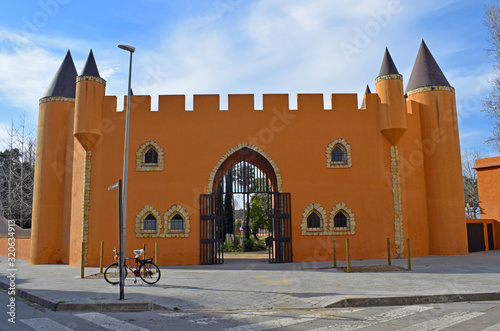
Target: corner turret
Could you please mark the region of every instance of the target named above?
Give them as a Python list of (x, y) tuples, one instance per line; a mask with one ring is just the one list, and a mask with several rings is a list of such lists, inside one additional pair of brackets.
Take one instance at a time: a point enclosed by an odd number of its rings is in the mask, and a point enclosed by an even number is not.
[(43, 96), (39, 102), (39, 118), (38, 122), (35, 171), (34, 182), (30, 260), (31, 264), (61, 263), (64, 259), (63, 252), (65, 243), (60, 239), (64, 237), (64, 220), (68, 218), (68, 206), (65, 202), (64, 196), (71, 196), (71, 170), (72, 165), (73, 125), (75, 101), (75, 88), (77, 72), (69, 50), (62, 63)]
[(105, 93), (106, 81), (100, 77), (99, 73), (92, 50), (91, 50), (85, 64), (81, 75), (76, 78), (76, 101), (75, 110), (74, 135), (86, 151), (91, 151), (101, 136), (99, 128), (102, 115), (102, 105)]
[(379, 95), (381, 104), (379, 110), (379, 126), (382, 133), (393, 146), (397, 145), (401, 137), (406, 131), (406, 103), (404, 98), (402, 76), (398, 71), (387, 48), (386, 48), (379, 75), (375, 81), (377, 94)]
[(409, 81), (407, 89), (408, 104), (419, 108), (423, 146), (426, 192), (428, 210), (427, 214), (429, 227), (430, 254), (446, 255), (453, 254), (467, 254), (466, 224), (463, 204), (464, 198), (461, 165), (461, 159), (454, 88), (449, 83), (423, 40), (422, 41)]

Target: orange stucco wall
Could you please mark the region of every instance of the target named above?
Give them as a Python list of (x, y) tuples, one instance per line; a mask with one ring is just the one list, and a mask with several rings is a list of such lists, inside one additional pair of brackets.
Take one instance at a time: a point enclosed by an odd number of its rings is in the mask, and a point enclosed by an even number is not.
[(9, 243), (12, 243), (12, 239), (9, 240), (10, 237), (2, 236), (0, 238), (0, 256), (4, 256), (6, 257), (24, 260), (30, 260), (30, 256), (31, 238), (15, 238), (14, 248), (9, 249), (10, 246)]
[[(229, 95), (228, 110), (219, 110), (219, 95), (194, 95), (193, 110), (186, 111), (184, 95), (163, 95), (159, 97), (159, 111), (151, 111), (151, 96), (132, 96), (131, 101), (128, 189), (126, 224), (126, 255), (146, 244), (149, 256), (153, 256), (155, 242), (159, 248), (159, 264), (164, 265), (200, 264), (200, 194), (207, 194), (211, 174), (217, 170), (216, 165), (240, 144), (250, 145), (268, 156), (279, 173), (282, 191), (291, 193), (293, 261), (320, 261), (333, 259), (332, 237), (336, 239), (338, 260), (345, 256), (345, 239), (350, 238), (351, 259), (379, 259), (387, 257), (386, 237), (391, 239), (392, 255), (396, 256), (395, 238), (411, 238), (412, 256), (435, 254), (465, 254), (467, 249), (458, 133), (454, 95), (450, 92), (436, 91), (414, 94), (405, 100), (401, 83), (388, 80), (377, 85), (377, 93), (365, 95), (365, 109), (358, 109), (358, 99), (356, 94), (331, 94), (331, 104), (324, 105), (322, 94), (298, 94), (297, 109), (289, 109), (289, 96), (285, 94), (263, 95), (263, 109), (254, 109), (254, 95)], [(125, 113), (116, 111), (116, 97), (104, 95), (104, 85), (98, 82), (77, 82), (77, 96), (74, 104), (57, 101), (43, 103), (40, 108), (39, 144), (41, 153), (64, 163), (67, 171), (58, 185), (51, 186), (55, 179), (47, 163), (37, 161), (37, 172), (49, 177), (37, 179), (35, 207), (38, 225), (34, 226), (31, 262), (36, 263), (59, 263), (80, 264), (82, 241), (87, 243), (86, 262), (88, 266), (98, 266), (101, 241), (105, 242), (104, 265), (113, 261), (112, 248), (118, 245), (118, 191), (107, 189), (123, 176)], [(173, 204), (183, 206), (189, 215), (190, 231), (188, 237), (137, 237), (136, 232), (136, 215), (147, 206), (152, 206), (162, 217)], [(353, 235), (304, 235), (301, 231), (302, 213), (310, 203), (319, 203), (326, 212), (327, 223), (334, 207), (342, 202), (352, 211), (356, 223)], [(164, 150), (164, 168), (160, 171), (136, 171), (136, 153), (143, 144), (152, 140)], [(327, 168), (326, 146), (338, 138), (345, 139), (350, 146), (352, 166), (344, 169)], [(406, 254), (405, 242), (401, 247), (401, 257)], [(51, 126), (64, 128), (59, 135)], [(401, 223), (394, 222), (401, 213)], [(68, 126), (71, 121), (83, 123)], [(399, 157), (393, 156), (395, 146)], [(55, 243), (46, 242), (47, 237)]]
[(481, 210), (481, 218), (484, 218), (500, 220), (500, 185), (497, 184), (500, 183), (500, 157), (493, 157), (476, 160), (476, 164), (478, 187), (479, 198)]

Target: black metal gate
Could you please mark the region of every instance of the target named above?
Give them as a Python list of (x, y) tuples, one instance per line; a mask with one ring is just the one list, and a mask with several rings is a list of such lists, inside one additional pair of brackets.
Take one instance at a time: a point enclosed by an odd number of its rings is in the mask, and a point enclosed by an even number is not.
[[(224, 195), (244, 194), (243, 209), (247, 208), (250, 198), (254, 194), (259, 194), (265, 196), (268, 213), (268, 229), (270, 233), (269, 242), (269, 262), (273, 263), (292, 262), (291, 218), (290, 193), (278, 193), (278, 181), (275, 170), (267, 158), (261, 154), (251, 149), (244, 147), (232, 154), (217, 168), (212, 185), (211, 194), (200, 195), (200, 264), (223, 264), (224, 224)], [(228, 186), (228, 182), (233, 184)]]
[(271, 234), (269, 253), (269, 263), (280, 263), (293, 262), (292, 251), (291, 216), (291, 197), (290, 193), (271, 193), (272, 201), (271, 213), (269, 216), (269, 226)]
[(223, 218), (223, 200), (221, 194), (202, 194), (200, 197), (200, 264), (204, 265), (211, 264), (223, 264), (223, 243), (224, 239)]

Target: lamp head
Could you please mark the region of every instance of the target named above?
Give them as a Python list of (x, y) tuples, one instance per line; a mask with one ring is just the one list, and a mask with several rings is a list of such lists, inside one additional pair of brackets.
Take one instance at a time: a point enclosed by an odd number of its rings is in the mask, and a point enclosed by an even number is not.
[(132, 46), (126, 45), (118, 45), (119, 48), (130, 52), (133, 53), (134, 53), (136, 48)]

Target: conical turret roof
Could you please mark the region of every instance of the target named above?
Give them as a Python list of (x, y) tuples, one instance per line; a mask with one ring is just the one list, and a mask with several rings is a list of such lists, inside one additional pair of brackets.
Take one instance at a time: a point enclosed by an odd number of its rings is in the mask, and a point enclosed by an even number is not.
[(70, 52), (69, 49), (62, 63), (45, 92), (43, 97), (58, 97), (75, 98), (76, 83), (77, 71)]
[(379, 75), (380, 76), (392, 74), (398, 74), (399, 76), (399, 73), (387, 48), (386, 48)]
[(427, 86), (442, 86), (451, 87), (451, 86), (446, 78), (423, 40), (422, 41), (413, 68), (413, 69), (408, 82), (407, 88), (405, 93), (414, 89)]
[[(371, 91), (368, 84), (367, 84), (364, 94), (367, 95), (365, 94), (370, 94), (371, 92)], [(361, 107), (361, 109), (364, 109), (365, 107), (364, 98), (363, 96)]]
[(91, 76), (101, 78), (99, 74), (99, 73), (92, 50), (91, 49), (88, 57), (85, 63), (84, 67), (82, 71), (81, 76)]

